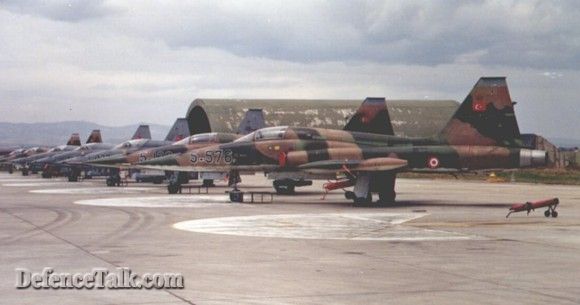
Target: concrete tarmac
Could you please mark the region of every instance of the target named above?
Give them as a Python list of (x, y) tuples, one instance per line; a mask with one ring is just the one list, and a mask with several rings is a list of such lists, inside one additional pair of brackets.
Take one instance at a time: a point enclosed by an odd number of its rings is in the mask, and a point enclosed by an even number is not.
[[(322, 200), (321, 182), (298, 190), (295, 196), (274, 196), (274, 203), (254, 204), (228, 204), (225, 185), (212, 188), (207, 195), (168, 195), (163, 185), (135, 184), (123, 188), (105, 188), (103, 180), (70, 183), (60, 179), (45, 179), (0, 173), (0, 304), (463, 304), (580, 304), (580, 187), (571, 186), (470, 182), (455, 180), (419, 180), (397, 179), (398, 204), (381, 208), (356, 208), (337, 190)], [(109, 268), (126, 267), (137, 273), (170, 272), (181, 273), (185, 279), (185, 288), (159, 290), (127, 289), (15, 289), (17, 267), (40, 273), (44, 267), (52, 267), (57, 272), (88, 272), (97, 267)], [(506, 220), (509, 204), (559, 196), (558, 218), (544, 217), (544, 209), (514, 214)], [(243, 177), (242, 190), (272, 191), (271, 182), (258, 175)]]

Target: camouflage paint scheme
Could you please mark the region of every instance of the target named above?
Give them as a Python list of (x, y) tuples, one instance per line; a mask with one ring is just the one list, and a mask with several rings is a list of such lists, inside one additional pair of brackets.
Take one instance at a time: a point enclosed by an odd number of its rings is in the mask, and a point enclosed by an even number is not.
[(70, 138), (65, 145), (62, 145), (54, 147), (45, 152), (34, 154), (30, 156), (17, 159), (13, 160), (12, 163), (19, 164), (23, 166), (27, 166), (34, 161), (53, 156), (60, 153), (73, 150), (78, 148), (81, 144), (80, 137), (78, 133), (73, 133)]
[(354, 193), (346, 195), (359, 203), (372, 201), (372, 192), (378, 192), (382, 202), (394, 200), (394, 182), (396, 172), (418, 170), (433, 171), (495, 169), (516, 168), (530, 166), (544, 166), (546, 157), (545, 152), (521, 148), (520, 134), (505, 78), (501, 77), (480, 79), (445, 127), (438, 135), (427, 138), (412, 138), (339, 130), (297, 127), (271, 127), (258, 130), (231, 143), (190, 150), (181, 154), (162, 157), (139, 163), (144, 167), (180, 171), (246, 171), (327, 173), (337, 178), (344, 177), (354, 185)]
[(216, 133), (205, 133), (191, 136), (171, 144), (162, 146), (143, 149), (129, 153), (124, 153), (102, 158), (96, 159), (90, 162), (91, 164), (101, 166), (124, 167), (130, 167), (138, 163), (161, 157), (185, 152), (189, 150), (197, 149), (212, 145), (231, 142), (242, 136), (236, 134)]

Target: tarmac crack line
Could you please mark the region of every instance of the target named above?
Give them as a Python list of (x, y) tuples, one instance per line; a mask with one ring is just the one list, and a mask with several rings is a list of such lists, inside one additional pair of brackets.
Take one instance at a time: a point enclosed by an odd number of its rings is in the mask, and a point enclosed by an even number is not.
[[(5, 213), (19, 220), (32, 226), (36, 229), (42, 231), (59, 240), (75, 248), (88, 255), (104, 262), (112, 266), (117, 267), (123, 267), (119, 265), (91, 252), (83, 247), (75, 243), (55, 234), (43, 227), (39, 226), (24, 218), (8, 211), (5, 209), (0, 209)], [(188, 300), (181, 296), (167, 289), (163, 289), (163, 291), (185, 303), (192, 305), (196, 305), (192, 301)]]

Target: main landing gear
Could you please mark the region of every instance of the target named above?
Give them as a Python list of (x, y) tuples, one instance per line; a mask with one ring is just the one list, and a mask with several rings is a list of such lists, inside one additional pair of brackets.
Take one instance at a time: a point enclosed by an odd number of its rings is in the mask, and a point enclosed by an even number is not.
[[(372, 206), (381, 206), (391, 204), (395, 202), (396, 194), (395, 190), (394, 190), (396, 177), (394, 174), (386, 173), (379, 173), (381, 172), (372, 174), (364, 173), (359, 174), (354, 185), (354, 191), (345, 191), (345, 197), (350, 200), (353, 200), (353, 205), (357, 207)], [(375, 203), (373, 203), (373, 193), (378, 193), (380, 199)]]
[(241, 180), (238, 172), (234, 171), (231, 171), (229, 175), (228, 181), (228, 185), (233, 187), (232, 191), (229, 192), (230, 201), (233, 202), (239, 203), (243, 203), (244, 199), (244, 193), (237, 188), (237, 182), (238, 184)]
[(115, 174), (117, 175), (112, 175), (107, 178), (106, 181), (106, 185), (110, 187), (115, 186), (120, 186), (121, 184), (121, 178), (119, 174)]
[(68, 175), (68, 181), (71, 182), (78, 182), (81, 174), (81, 170), (76, 168), (71, 168), (71, 169)]
[[(173, 174), (168, 173), (167, 171), (166, 175), (170, 175), (170, 178), (168, 179), (169, 183), (167, 186), (168, 194), (177, 194), (181, 189), (181, 185), (189, 182), (189, 173), (185, 172), (173, 172)], [(213, 180), (209, 180), (212, 184), (213, 184)], [(204, 185), (205, 187), (206, 180), (204, 180)]]

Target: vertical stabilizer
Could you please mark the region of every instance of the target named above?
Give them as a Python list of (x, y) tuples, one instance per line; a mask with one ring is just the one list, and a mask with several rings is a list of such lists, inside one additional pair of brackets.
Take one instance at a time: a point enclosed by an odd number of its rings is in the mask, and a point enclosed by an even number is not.
[(173, 125), (169, 131), (165, 139), (165, 141), (174, 141), (172, 142), (178, 141), (189, 136), (190, 136), (190, 134), (188, 122), (186, 118), (178, 118)]
[(440, 138), (447, 143), (451, 145), (507, 146), (508, 147), (522, 147), (521, 137), (514, 110), (514, 104), (510, 97), (505, 77), (482, 77), (475, 85), (446, 126), (440, 133)]
[(73, 133), (67, 142), (66, 145), (73, 146), (80, 146), (81, 144), (81, 142), (80, 137), (78, 133)]
[(92, 131), (88, 138), (86, 142), (87, 144), (92, 143), (102, 143), (102, 139), (100, 130), (96, 129)]
[(263, 111), (262, 109), (248, 109), (245, 113), (244, 117), (239, 125), (237, 132), (239, 134), (248, 134), (256, 130), (266, 127)]
[(131, 139), (135, 140), (136, 139), (151, 139), (151, 135), (149, 125), (140, 125), (134, 134)]
[(371, 133), (386, 135), (394, 135), (394, 133), (387, 108), (385, 98), (369, 98), (371, 97), (365, 99), (354, 115), (349, 120), (344, 128), (347, 131)]

